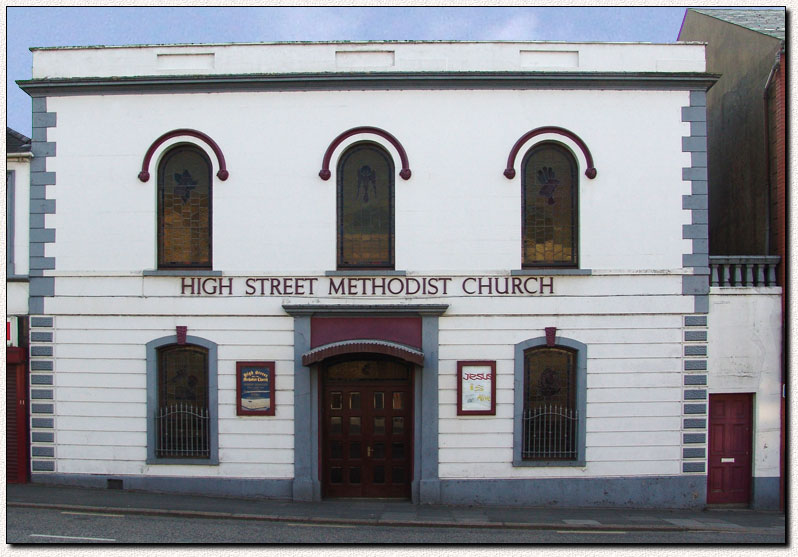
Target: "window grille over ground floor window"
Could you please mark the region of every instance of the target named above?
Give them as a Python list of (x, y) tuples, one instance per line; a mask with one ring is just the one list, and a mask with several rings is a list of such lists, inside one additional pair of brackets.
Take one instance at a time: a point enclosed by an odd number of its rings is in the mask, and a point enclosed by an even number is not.
[(526, 460), (575, 460), (577, 456), (577, 430), (578, 418), (577, 411), (556, 405), (542, 405), (537, 407), (525, 409), (523, 415), (523, 437), (522, 458)]
[(185, 403), (180, 403), (158, 408), (155, 421), (156, 427), (156, 458), (210, 458), (209, 413), (209, 409)]

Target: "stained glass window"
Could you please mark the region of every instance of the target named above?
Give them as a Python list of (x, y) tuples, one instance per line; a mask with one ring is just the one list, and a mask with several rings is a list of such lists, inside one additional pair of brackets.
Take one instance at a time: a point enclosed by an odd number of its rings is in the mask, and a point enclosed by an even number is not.
[(358, 143), (351, 147), (341, 156), (337, 172), (338, 268), (393, 268), (394, 262), (394, 169), (392, 159), (384, 149), (372, 143)]
[(523, 266), (528, 267), (553, 266), (577, 266), (578, 222), (578, 185), (576, 161), (568, 149), (556, 143), (543, 143), (532, 148), (524, 159), (523, 168)]
[(569, 349), (550, 347), (543, 347), (527, 350), (524, 355), (524, 384), (523, 439), (522, 458), (528, 460), (573, 460), (577, 459), (578, 417), (576, 405), (575, 363), (576, 353)]
[(159, 406), (165, 406), (183, 403), (196, 406), (207, 407), (208, 403), (208, 354), (206, 348), (190, 345), (173, 345), (159, 350)]
[(170, 150), (163, 158), (159, 166), (158, 195), (158, 244), (159, 268), (211, 268), (211, 165), (206, 155), (200, 150), (191, 146), (181, 145)]
[(208, 365), (208, 351), (204, 347), (189, 345), (171, 345), (160, 349), (158, 353), (158, 405), (155, 418), (156, 444), (155, 454), (159, 458), (211, 458)]

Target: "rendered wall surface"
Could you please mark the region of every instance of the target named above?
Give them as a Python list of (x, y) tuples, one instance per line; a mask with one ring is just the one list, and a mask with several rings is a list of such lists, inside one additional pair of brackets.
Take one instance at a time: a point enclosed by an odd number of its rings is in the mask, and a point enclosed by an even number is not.
[(754, 423), (753, 474), (755, 478), (779, 478), (780, 423), (782, 390), (781, 385), (781, 288), (764, 288), (760, 293), (751, 289), (713, 289), (710, 296), (709, 333), (708, 343), (709, 357), (709, 393), (754, 393)]
[[(145, 151), (162, 133), (180, 128), (195, 128), (212, 137), (224, 152), (230, 177), (214, 183), (214, 268), (229, 273), (267, 270), (288, 273), (322, 272), (335, 269), (335, 180), (323, 181), (317, 176), (326, 147), (339, 133), (364, 123), (385, 129), (401, 141), (409, 157), (413, 177), (396, 183), (396, 268), (416, 272), (479, 272), (521, 269), (520, 177), (510, 181), (502, 175), (510, 148), (526, 131), (555, 124), (577, 133), (590, 147), (599, 175), (591, 181), (580, 170), (580, 267), (589, 269), (681, 272), (682, 254), (691, 252), (690, 241), (681, 239), (681, 225), (690, 224), (690, 212), (682, 209), (682, 195), (690, 193), (690, 183), (682, 181), (682, 168), (690, 166), (690, 154), (682, 152), (682, 137), (690, 135), (689, 124), (681, 121), (681, 108), (689, 105), (688, 92), (624, 91), (491, 91), (488, 101), (483, 91), (408, 91), (253, 93), (64, 97), (48, 98), (48, 109), (58, 114), (58, 126), (49, 130), (49, 140), (57, 142), (58, 187), (52, 189), (59, 213), (47, 220), (56, 222), (58, 238), (47, 254), (57, 258), (57, 274), (137, 271), (155, 268), (155, 179), (142, 184), (136, 176)], [(394, 148), (377, 136), (355, 136), (336, 149), (333, 160), (352, 142), (367, 139), (383, 143), (398, 161)], [(586, 164), (579, 148), (561, 136), (538, 136), (534, 140), (559, 139), (574, 151), (582, 169)], [(86, 151), (80, 139), (86, 134), (97, 138), (104, 149)], [(162, 151), (181, 139), (174, 139), (154, 154), (152, 174)], [(83, 116), (89, 110), (98, 116), (87, 122)], [(91, 223), (78, 217), (90, 210)], [(620, 210), (625, 216), (606, 221)], [(655, 209), (659, 218), (648, 218)]]

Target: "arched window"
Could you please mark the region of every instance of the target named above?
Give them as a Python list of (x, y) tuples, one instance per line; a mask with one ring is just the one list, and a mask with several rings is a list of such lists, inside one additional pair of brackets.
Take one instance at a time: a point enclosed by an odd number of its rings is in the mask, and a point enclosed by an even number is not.
[(570, 349), (557, 347), (535, 347), (524, 352), (524, 380), (523, 437), (522, 460), (574, 460), (577, 456), (577, 436), (578, 414), (576, 406), (576, 352)]
[(514, 416), (514, 435), (513, 466), (585, 466), (586, 377), (587, 345), (571, 339), (560, 337), (553, 343), (545, 337), (539, 337), (518, 343), (515, 347)]
[(576, 267), (578, 263), (578, 180), (576, 159), (566, 147), (554, 142), (546, 142), (533, 146), (523, 160), (523, 219), (522, 223), (523, 253), (523, 267)]
[(394, 269), (394, 168), (391, 156), (381, 147), (369, 141), (355, 144), (344, 152), (339, 161), (337, 171), (337, 268), (367, 269), (371, 268)]
[(209, 458), (211, 453), (210, 432), (208, 350), (204, 347), (192, 345), (168, 345), (157, 349), (157, 406), (155, 410), (155, 434), (156, 439), (155, 458)]
[(182, 144), (171, 149), (163, 156), (158, 169), (158, 265), (160, 269), (177, 268), (212, 269), (211, 234), (212, 191), (211, 164), (204, 151), (192, 145)]

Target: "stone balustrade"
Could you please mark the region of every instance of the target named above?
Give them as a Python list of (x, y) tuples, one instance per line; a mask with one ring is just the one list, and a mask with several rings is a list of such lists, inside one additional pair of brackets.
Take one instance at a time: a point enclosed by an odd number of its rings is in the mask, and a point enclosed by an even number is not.
[(776, 267), (780, 261), (780, 256), (709, 256), (711, 273), (710, 278), (712, 287), (750, 287), (777, 286), (776, 273)]

